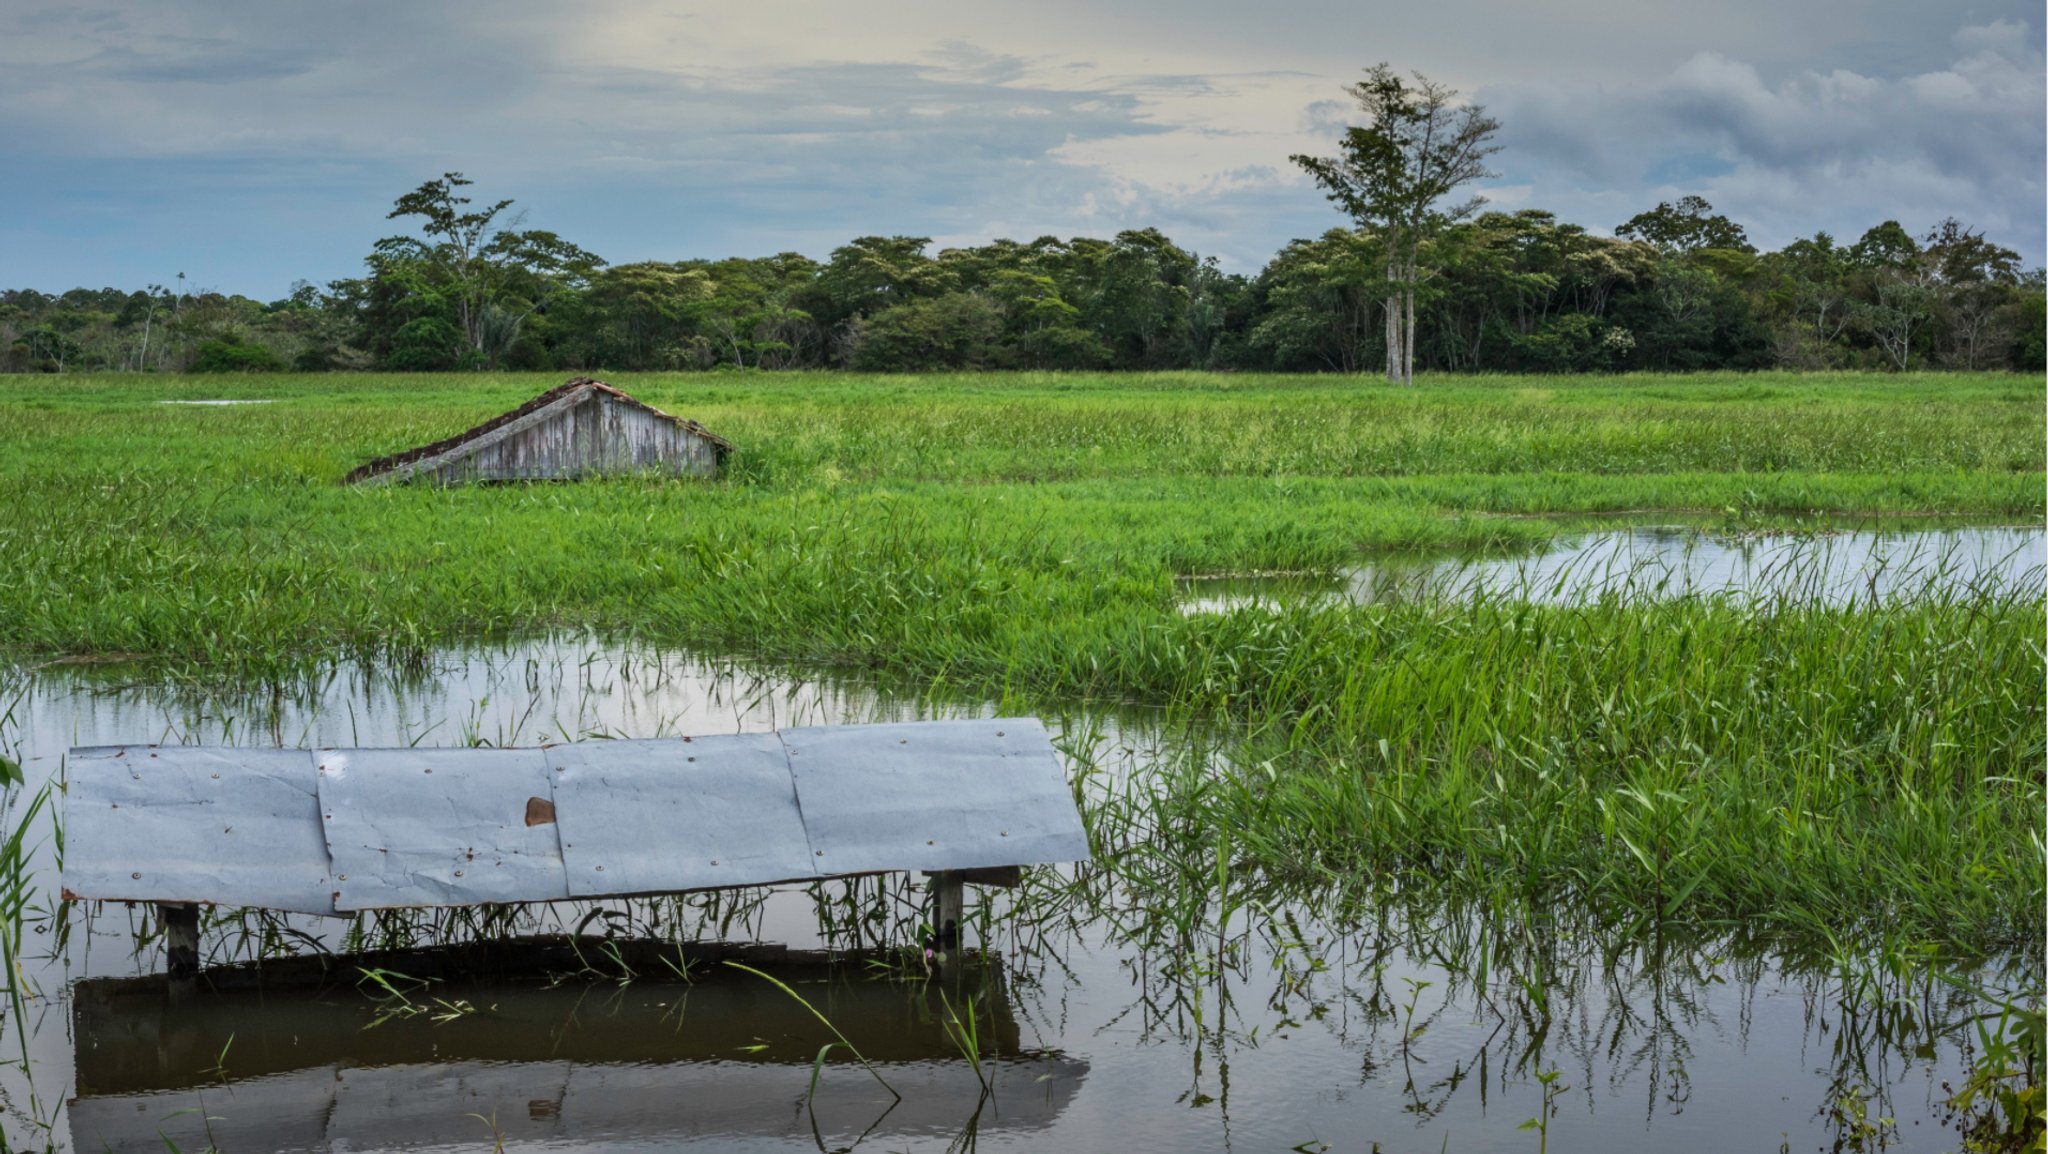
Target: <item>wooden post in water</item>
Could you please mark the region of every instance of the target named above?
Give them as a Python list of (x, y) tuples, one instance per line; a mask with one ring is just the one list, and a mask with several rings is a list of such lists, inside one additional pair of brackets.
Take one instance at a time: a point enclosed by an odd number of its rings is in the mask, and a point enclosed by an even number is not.
[(931, 896), (930, 915), (933, 939), (932, 948), (942, 954), (957, 950), (960, 942), (962, 924), (964, 920), (964, 893), (965, 879), (960, 871), (941, 871), (928, 874), (928, 890)]
[(196, 975), (199, 965), (199, 921), (197, 904), (187, 903), (160, 903), (156, 904), (159, 921), (163, 931), (168, 973), (173, 979), (186, 979)]

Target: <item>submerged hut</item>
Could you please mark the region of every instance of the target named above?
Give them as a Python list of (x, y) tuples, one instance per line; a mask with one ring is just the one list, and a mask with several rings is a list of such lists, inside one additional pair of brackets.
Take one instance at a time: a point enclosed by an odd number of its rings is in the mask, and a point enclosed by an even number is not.
[(368, 462), (346, 476), (346, 484), (378, 484), (420, 479), (443, 485), (477, 482), (571, 478), (632, 473), (660, 473), (682, 476), (711, 476), (717, 473), (732, 445), (696, 423), (661, 411), (598, 379), (575, 378), (457, 436)]

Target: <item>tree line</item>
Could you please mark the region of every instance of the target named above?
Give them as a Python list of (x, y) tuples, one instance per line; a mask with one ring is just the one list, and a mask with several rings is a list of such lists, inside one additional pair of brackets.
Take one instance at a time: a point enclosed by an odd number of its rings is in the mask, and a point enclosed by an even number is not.
[(478, 205), (463, 174), (450, 172), (397, 199), (390, 214), (413, 231), (376, 242), (359, 277), (296, 286), (276, 302), (156, 284), (142, 290), (0, 291), (0, 368), (9, 371), (318, 371), (848, 369), (861, 371), (1191, 369), (1354, 373), (1383, 368), (1388, 379), (1411, 384), (1416, 370), (1517, 373), (1740, 369), (2043, 369), (2048, 327), (2043, 272), (1952, 217), (1918, 233), (1886, 220), (1847, 244), (1823, 232), (1766, 253), (1750, 243), (1743, 227), (1695, 195), (1656, 205), (1600, 236), (1542, 210), (1490, 211), (1458, 190), (1483, 177), (1497, 123), (1446, 87), (1378, 65), (1350, 90), (1361, 115), (1332, 157), (1294, 157), (1352, 223), (1288, 245), (1254, 276), (1230, 273), (1154, 229), (941, 249), (922, 236), (857, 237), (820, 261), (801, 255), (612, 264), (552, 232), (524, 228), (509, 199)]

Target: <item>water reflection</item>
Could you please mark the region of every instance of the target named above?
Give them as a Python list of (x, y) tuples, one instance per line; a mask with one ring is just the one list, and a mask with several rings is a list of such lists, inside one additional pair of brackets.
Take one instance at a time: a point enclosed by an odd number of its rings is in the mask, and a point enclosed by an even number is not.
[[(1551, 1136), (1560, 1149), (1630, 1152), (1652, 1142), (1672, 1153), (1826, 1145), (1840, 1127), (1827, 1111), (1853, 1096), (1935, 1146), (1941, 1082), (1956, 1080), (1967, 996), (1907, 969), (1858, 958), (1795, 958), (1739, 937), (1621, 939), (1567, 915), (1535, 926), (1382, 898), (1362, 907), (1201, 862), (1143, 862), (1129, 854), (1080, 871), (1035, 871), (1021, 889), (983, 897), (968, 934), (1002, 964), (1000, 999), (983, 1022), (1006, 1070), (989, 1103), (911, 979), (878, 983), (897, 1020), (847, 1006), (906, 1097), (931, 1104), (877, 1124), (872, 1083), (841, 1063), (825, 1070), (815, 1133), (802, 1106), (820, 1034), (767, 990), (684, 996), (658, 964), (569, 968), (556, 989), (509, 994), (487, 983), (434, 990), (479, 1012), (375, 1021), (384, 1004), (345, 982), (312, 999), (252, 994), (207, 1026), (166, 1002), (125, 1002), (162, 964), (145, 910), (56, 906), (53, 829), (34, 827), (25, 1013), (8, 1012), (0, 1079), (10, 1144), (88, 1151), (109, 1143), (205, 1148), (184, 1126), (213, 1116), (257, 1127), (238, 1148), (328, 1149), (489, 1143), (493, 1135), (566, 1149), (949, 1149), (986, 1139), (1006, 1149), (1343, 1148), (1530, 1151), (1535, 1137), (1519, 1128), (1555, 1094)], [(570, 638), (441, 655), (422, 676), (342, 669), (296, 686), (251, 693), (156, 683), (142, 670), (57, 668), (15, 679), (0, 701), (0, 750), (23, 762), (31, 791), (59, 775), (65, 747), (139, 739), (281, 745), (530, 744), (541, 740), (760, 730), (797, 724), (995, 715), (1002, 703), (896, 696), (857, 683), (777, 676), (644, 647)], [(347, 923), (216, 912), (203, 935), (210, 963), (547, 933), (629, 942), (767, 941), (797, 949), (888, 950), (916, 941), (922, 899), (914, 880), (898, 875), (800, 887), (597, 904), (382, 914)], [(1186, 740), (1149, 715), (1082, 712), (1048, 719), (1076, 775), (1097, 782), (1147, 775)]]
[[(1052, 1126), (1085, 1080), (1087, 1063), (1055, 1053), (1023, 1050), (997, 965), (932, 978), (879, 957), (753, 959), (773, 980), (669, 947), (603, 951), (613, 965), (671, 963), (669, 972), (616, 971), (602, 981), (579, 980), (572, 964), (552, 981), (540, 980), (564, 952), (514, 943), (464, 963), (489, 969), (494, 978), (378, 983), (368, 997), (351, 968), (306, 975), (285, 967), (211, 974), (207, 985), (180, 993), (160, 979), (93, 979), (73, 992), (77, 1095), (67, 1110), (75, 1149), (162, 1150), (167, 1137), (183, 1149), (268, 1150), (410, 1149), (493, 1139), (574, 1148), (701, 1141), (727, 1149), (781, 1149), (954, 1138), (971, 1128), (982, 1139)], [(380, 974), (421, 972), (425, 959), (417, 953), (357, 959)], [(838, 1044), (836, 1031), (854, 1039), (878, 1078)], [(833, 1047), (812, 1092), (808, 1067), (824, 1047)]]
[(1185, 582), (1184, 608), (1190, 612), (1220, 612), (1243, 606), (1330, 602), (1364, 604), (1487, 595), (1553, 603), (1574, 603), (1611, 595), (1640, 599), (1723, 595), (1752, 600), (1788, 600), (1833, 604), (1936, 595), (1988, 584), (2039, 597), (2048, 560), (2048, 538), (2040, 528), (1966, 528), (1903, 532), (1856, 531), (1817, 536), (1724, 536), (1677, 528), (1636, 528), (1561, 538), (1536, 554), (1507, 558), (1410, 557), (1381, 559), (1329, 576), (1294, 575), (1200, 579)]

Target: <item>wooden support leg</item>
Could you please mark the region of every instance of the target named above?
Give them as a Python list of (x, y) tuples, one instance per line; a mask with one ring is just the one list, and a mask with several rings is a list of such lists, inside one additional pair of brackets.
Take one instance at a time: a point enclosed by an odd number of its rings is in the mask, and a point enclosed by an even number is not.
[(186, 903), (157, 903), (158, 917), (163, 930), (168, 973), (173, 978), (190, 978), (197, 974), (199, 963), (199, 918), (197, 905)]
[(955, 950), (959, 945), (964, 914), (964, 879), (959, 871), (943, 871), (928, 875), (928, 889), (931, 896), (930, 910), (935, 948), (944, 951)]

